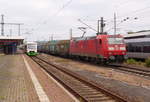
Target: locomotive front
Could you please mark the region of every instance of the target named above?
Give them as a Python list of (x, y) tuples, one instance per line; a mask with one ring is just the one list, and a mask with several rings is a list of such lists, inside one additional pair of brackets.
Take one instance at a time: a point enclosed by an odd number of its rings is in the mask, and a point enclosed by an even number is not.
[(119, 63), (124, 61), (126, 53), (126, 46), (124, 42), (123, 37), (120, 35), (98, 35), (97, 38), (99, 41), (98, 53), (105, 63), (106, 62), (111, 62), (109, 63), (115, 62)]
[(36, 56), (37, 54), (37, 43), (35, 42), (28, 42), (26, 45), (26, 51), (27, 55), (32, 56)]
[(108, 35), (107, 40), (108, 44), (107, 42), (107, 48), (108, 48), (106, 52), (107, 52), (107, 56), (108, 56), (110, 61), (121, 62), (123, 62), (125, 58), (126, 52), (126, 46), (124, 42), (123, 37), (120, 35)]

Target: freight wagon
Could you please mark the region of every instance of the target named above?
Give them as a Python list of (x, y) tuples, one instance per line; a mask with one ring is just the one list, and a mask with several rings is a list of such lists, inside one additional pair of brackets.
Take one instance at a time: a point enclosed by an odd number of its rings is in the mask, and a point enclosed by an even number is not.
[(50, 41), (49, 44), (49, 53), (54, 55), (58, 54), (56, 49), (57, 47), (56, 46), (58, 42), (57, 40), (52, 40), (54, 41)]
[(38, 46), (38, 51), (41, 52), (50, 54), (54, 55), (67, 56), (69, 55), (69, 47), (70, 41), (68, 40), (63, 40), (57, 41), (59, 40), (54, 40), (52, 41), (51, 41), (43, 43), (39, 43)]
[(69, 56), (69, 49), (70, 41), (68, 40), (63, 40), (59, 41), (56, 45), (56, 53), (61, 56)]

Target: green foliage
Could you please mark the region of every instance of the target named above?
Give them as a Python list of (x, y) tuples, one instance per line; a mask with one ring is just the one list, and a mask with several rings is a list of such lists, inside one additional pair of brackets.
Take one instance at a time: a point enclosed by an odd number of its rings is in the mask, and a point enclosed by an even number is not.
[(134, 59), (129, 59), (125, 62), (127, 62), (127, 64), (136, 64), (138, 62)]
[(4, 100), (6, 98), (4, 96), (0, 96), (0, 100)]
[(146, 64), (144, 62), (138, 61), (138, 65), (144, 66)]
[(146, 59), (145, 63), (147, 67), (150, 67), (150, 58)]

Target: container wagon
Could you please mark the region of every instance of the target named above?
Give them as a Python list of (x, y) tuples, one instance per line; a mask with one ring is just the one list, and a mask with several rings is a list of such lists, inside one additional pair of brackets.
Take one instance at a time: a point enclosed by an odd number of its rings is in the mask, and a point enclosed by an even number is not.
[(56, 53), (61, 56), (65, 56), (65, 57), (69, 56), (69, 50), (70, 40), (61, 40), (57, 42), (56, 47)]

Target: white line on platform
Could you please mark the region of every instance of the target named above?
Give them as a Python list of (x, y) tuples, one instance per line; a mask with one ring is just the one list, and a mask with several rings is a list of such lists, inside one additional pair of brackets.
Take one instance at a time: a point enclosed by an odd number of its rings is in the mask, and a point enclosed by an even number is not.
[(57, 81), (51, 76), (43, 69), (41, 70), (51, 79), (61, 88), (72, 98), (75, 102), (81, 102), (73, 95), (66, 89)]
[(39, 98), (40, 102), (50, 102), (49, 98), (48, 97), (44, 91), (41, 85), (35, 75), (30, 66), (26, 60), (24, 56), (23, 54), (23, 56), (24, 62), (26, 66), (31, 78), (35, 88), (37, 94)]

